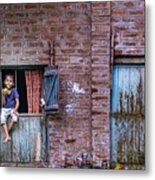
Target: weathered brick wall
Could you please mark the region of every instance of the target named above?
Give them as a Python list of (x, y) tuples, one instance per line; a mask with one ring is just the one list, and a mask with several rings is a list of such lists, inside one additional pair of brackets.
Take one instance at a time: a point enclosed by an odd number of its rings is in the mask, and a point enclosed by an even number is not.
[[(80, 160), (82, 154), (89, 154), (91, 151), (91, 96), (91, 60), (90, 56), (91, 52), (91, 39), (90, 35), (91, 31), (90, 16), (90, 3), (58, 3), (53, 5), (50, 4), (42, 5), (42, 8), (46, 8), (47, 16), (43, 21), (43, 25), (45, 28), (46, 32), (53, 33), (56, 39), (56, 63), (59, 67), (60, 77), (60, 114), (56, 117), (54, 116), (50, 118), (50, 138), (51, 136), (50, 145), (51, 150), (50, 153), (50, 167), (71, 166), (77, 166), (77, 164)], [(45, 33), (45, 39), (47, 34)]]
[(144, 2), (139, 0), (130, 2), (126, 1), (120, 2), (94, 2), (66, 3), (22, 4), (0, 5), (0, 36), (1, 52), (0, 61), (1, 65), (5, 65), (12, 64), (16, 65), (31, 64), (35, 65), (42, 64), (48, 64), (49, 58), (49, 49), (48, 42), (55, 40), (55, 47), (56, 51), (55, 62), (59, 67), (60, 79), (60, 106), (59, 113), (49, 117), (49, 167), (80, 167), (85, 166), (102, 167), (107, 166), (110, 159), (110, 91), (111, 78), (110, 76), (111, 42), (111, 36), (115, 35), (114, 48), (115, 56), (127, 56), (131, 55), (138, 56), (144, 55), (144, 29), (143, 25), (144, 15)]
[(131, 0), (129, 1), (111, 2), (111, 17), (112, 33), (114, 34), (115, 38), (115, 50), (114, 52), (115, 56), (144, 56), (144, 44), (145, 39), (144, 35), (145, 31), (144, 22), (145, 24), (144, 18), (145, 10), (144, 5), (145, 7), (145, 1), (143, 0), (137, 0), (135, 1)]
[(47, 63), (48, 59), (47, 48), (44, 41), (42, 41), (41, 32), (42, 30), (41, 19), (45, 16), (46, 12), (41, 11), (39, 7), (41, 6), (38, 4), (21, 4), (23, 5), (15, 4), (11, 4), (9, 5), (0, 5), (1, 11), (1, 17), (2, 21), (1, 26), (1, 64), (43, 64)]
[(93, 150), (92, 152), (94, 165), (102, 168), (103, 160), (108, 162), (110, 158), (110, 136), (109, 123), (110, 101), (110, 46), (110, 32), (111, 28), (110, 23), (110, 2), (92, 2), (92, 35), (91, 33), (92, 40), (92, 55), (91, 53), (92, 59), (92, 101), (92, 146)]
[(49, 49), (48, 42), (52, 42), (55, 41), (55, 63), (59, 66), (60, 80), (60, 109), (58, 115), (49, 117), (49, 153), (50, 167), (55, 167), (74, 166), (80, 165), (82, 160), (81, 157), (83, 155), (88, 158), (91, 159), (91, 114), (91, 3), (47, 3), (43, 4), (21, 4), (1, 5), (1, 50), (1, 65), (9, 65), (7, 64), (21, 65), (25, 64), (29, 65), (48, 64), (49, 58)]

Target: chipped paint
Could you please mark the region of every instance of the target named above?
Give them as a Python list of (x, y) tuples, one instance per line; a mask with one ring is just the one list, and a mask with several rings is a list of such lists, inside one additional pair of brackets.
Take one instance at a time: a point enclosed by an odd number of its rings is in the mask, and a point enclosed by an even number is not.
[[(144, 66), (120, 66), (118, 65), (114, 67), (113, 74), (113, 80), (112, 103), (112, 113), (111, 126), (112, 134), (111, 138), (112, 144), (112, 162), (122, 164), (137, 164), (144, 165), (145, 161), (145, 125), (144, 102)], [(115, 167), (118, 169), (121, 167), (117, 166)]]
[(70, 80), (68, 83), (69, 88), (70, 86), (72, 90), (72, 93), (79, 94), (85, 94), (85, 92), (84, 88), (80, 87), (80, 84), (71, 82)]

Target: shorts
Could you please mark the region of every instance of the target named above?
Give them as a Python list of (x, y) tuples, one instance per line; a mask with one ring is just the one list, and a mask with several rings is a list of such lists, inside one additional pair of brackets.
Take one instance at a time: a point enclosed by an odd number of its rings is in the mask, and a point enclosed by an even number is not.
[(17, 115), (13, 113), (13, 109), (11, 108), (2, 108), (1, 110), (0, 123), (1, 125), (6, 124), (9, 117), (11, 117), (11, 121), (13, 122), (17, 122), (18, 118), (18, 116)]

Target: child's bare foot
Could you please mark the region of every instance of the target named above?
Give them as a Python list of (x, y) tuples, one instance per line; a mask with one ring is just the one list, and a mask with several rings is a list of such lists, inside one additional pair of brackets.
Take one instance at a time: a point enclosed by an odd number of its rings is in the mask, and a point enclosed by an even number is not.
[(11, 140), (11, 137), (9, 136), (4, 139), (4, 143), (6, 143)]

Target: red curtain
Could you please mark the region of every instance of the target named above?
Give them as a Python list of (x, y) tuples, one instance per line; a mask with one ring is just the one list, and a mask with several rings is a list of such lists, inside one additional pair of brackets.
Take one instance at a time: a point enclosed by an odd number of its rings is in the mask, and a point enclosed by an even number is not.
[(25, 73), (26, 84), (27, 92), (28, 111), (28, 113), (40, 113), (41, 111), (40, 101), (41, 97), (42, 87), (43, 76), (43, 72), (38, 70), (26, 70)]

